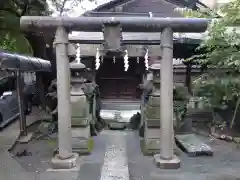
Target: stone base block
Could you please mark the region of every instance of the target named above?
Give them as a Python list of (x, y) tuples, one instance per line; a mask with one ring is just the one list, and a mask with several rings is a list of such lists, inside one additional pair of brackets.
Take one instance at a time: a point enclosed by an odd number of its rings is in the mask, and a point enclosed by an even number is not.
[(91, 152), (93, 148), (94, 141), (91, 136), (90, 133), (90, 126), (86, 126), (88, 127), (82, 128), (84, 127), (72, 128), (72, 144), (73, 152), (75, 152), (81, 154), (87, 154), (91, 153)]
[(145, 119), (145, 123), (148, 128), (156, 128), (160, 129), (160, 119), (147, 119), (147, 117), (143, 118)]
[(71, 120), (71, 125), (74, 127), (84, 127), (88, 126), (90, 121), (87, 117), (85, 118), (80, 118), (72, 117)]
[(160, 107), (154, 107), (147, 105), (144, 112), (145, 116), (149, 119), (160, 119)]
[(151, 106), (155, 106), (160, 107), (160, 95), (158, 96), (151, 96), (150, 94), (148, 104)]
[(110, 122), (108, 126), (110, 127), (108, 128), (115, 130), (113, 129), (120, 130), (127, 128), (126, 127), (126, 123), (124, 122)]
[(74, 144), (73, 145), (73, 152), (83, 155), (86, 155), (91, 153), (94, 145), (94, 141), (93, 138), (88, 138), (90, 139), (81, 140)]
[(158, 168), (165, 169), (179, 169), (180, 167), (180, 160), (175, 154), (171, 160), (167, 160), (161, 159), (160, 154), (156, 154), (155, 156), (154, 154), (154, 163)]
[(159, 153), (160, 149), (160, 128), (150, 128), (145, 125), (144, 133), (144, 137), (141, 148), (144, 155), (149, 155), (151, 156), (155, 154)]
[(76, 167), (77, 165), (78, 154), (74, 153), (73, 154), (70, 158), (66, 159), (60, 159), (58, 155), (58, 154), (54, 156), (54, 157), (51, 161), (51, 167), (54, 169), (59, 169), (57, 170), (66, 169), (71, 169)]
[(141, 152), (142, 152), (144, 156), (152, 156), (156, 154), (159, 154), (160, 150), (161, 149), (147, 149), (147, 148), (146, 144), (144, 140), (140, 140), (140, 144)]
[(144, 135), (146, 139), (159, 139), (160, 137), (160, 128), (149, 128), (145, 123), (144, 131)]
[[(159, 154), (160, 152), (160, 139), (152, 139), (146, 142), (144, 138), (143, 138), (141, 139), (140, 140), (140, 147), (142, 152), (144, 156), (152, 156), (156, 154)], [(174, 144), (174, 148), (173, 150), (176, 155), (180, 154), (180, 152), (176, 145), (175, 141), (173, 142)]]
[(85, 127), (73, 127), (71, 128), (72, 134), (72, 138), (78, 138), (89, 139), (87, 138), (91, 137), (90, 130), (90, 125), (89, 125)]
[(32, 139), (33, 135), (34, 134), (30, 132), (25, 136), (21, 136), (17, 141), (22, 144), (27, 143), (29, 143)]
[(145, 141), (146, 149), (159, 150), (160, 148), (160, 139), (159, 138), (157, 139), (145, 139)]

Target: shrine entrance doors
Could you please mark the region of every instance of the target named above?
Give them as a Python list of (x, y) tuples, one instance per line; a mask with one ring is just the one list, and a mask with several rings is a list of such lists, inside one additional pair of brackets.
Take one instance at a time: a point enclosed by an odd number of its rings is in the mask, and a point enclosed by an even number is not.
[(100, 86), (100, 90), (101, 98), (107, 100), (107, 99), (116, 100), (136, 100), (140, 99), (140, 95), (141, 93), (138, 88), (138, 86), (141, 82), (142, 80), (142, 76), (145, 70), (144, 64), (144, 60), (137, 60), (137, 58), (129, 58), (129, 66), (128, 71), (124, 71), (124, 62), (123, 58), (116, 58), (115, 61), (111, 58), (104, 58), (104, 60), (96, 74), (96, 83)]

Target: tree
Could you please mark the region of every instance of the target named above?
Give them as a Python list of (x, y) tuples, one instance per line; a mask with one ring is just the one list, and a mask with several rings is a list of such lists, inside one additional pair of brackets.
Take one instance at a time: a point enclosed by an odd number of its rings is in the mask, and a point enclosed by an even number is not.
[(1, 39), (0, 43), (0, 47), (3, 49), (20, 52), (23, 53), (31, 53), (31, 45), (28, 41), (26, 34), (21, 31), (19, 25), (20, 17), (24, 15), (40, 15), (46, 12), (47, 8), (47, 6), (46, 1), (42, 0), (6, 0), (1, 2), (0, 11), (0, 25), (1, 23), (0, 33)]
[[(235, 0), (223, 6), (217, 11), (222, 17), (217, 19), (212, 19), (212, 20), (207, 31), (208, 32), (208, 36), (197, 49), (197, 51), (202, 53), (193, 56), (187, 60), (190, 61), (197, 61), (201, 64), (209, 68), (215, 68), (215, 71), (209, 71), (205, 73), (197, 79), (194, 83), (194, 95), (200, 97), (201, 101), (204, 101), (205, 106), (209, 108), (210, 107), (215, 110), (220, 109), (233, 108), (233, 117), (230, 123), (231, 128), (233, 126), (240, 102), (240, 41), (240, 33), (237, 28), (240, 18), (240, 0)], [(190, 10), (184, 11), (185, 16), (202, 17), (207, 17), (205, 12), (209, 10), (207, 9), (194, 12)]]
[[(53, 9), (60, 16), (69, 14), (75, 5), (76, 6), (84, 0), (51, 0), (47, 2), (47, 0), (5, 0), (0, 2), (0, 48), (3, 49), (21, 53), (26, 54), (30, 54), (37, 57), (50, 60), (52, 63), (52, 70), (54, 73), (56, 69), (55, 60), (52, 44), (54, 39), (53, 35), (44, 35), (44, 37), (40, 36), (39, 34), (22, 32), (19, 25), (20, 17), (28, 15), (28, 16), (35, 15), (39, 16), (44, 15), (51, 15)], [(48, 5), (51, 4), (52, 10)], [(90, 1), (95, 1), (93, 0), (87, 0)], [(48, 44), (48, 46), (45, 45)]]

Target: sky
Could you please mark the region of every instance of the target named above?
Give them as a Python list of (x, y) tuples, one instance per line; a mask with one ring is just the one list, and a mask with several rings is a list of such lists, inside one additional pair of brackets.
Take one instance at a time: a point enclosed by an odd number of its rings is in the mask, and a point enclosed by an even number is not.
[[(72, 10), (67, 13), (67, 16), (72, 17), (76, 17), (80, 16), (86, 11), (92, 10), (100, 5), (101, 5), (110, 1), (111, 0), (96, 0), (95, 2), (91, 2), (88, 0), (82, 0), (81, 3), (78, 3), (73, 5), (73, 2), (77, 2), (77, 0), (68, 0), (68, 1), (65, 6), (65, 8), (69, 8)], [(55, 17), (58, 16), (59, 16), (59, 12), (57, 12), (55, 7), (52, 5), (51, 0), (47, 0), (50, 10), (54, 13), (51, 15)], [(80, 33), (74, 31), (69, 35), (72, 36), (76, 36)], [(64, 0), (60, 0), (58, 1), (62, 1)]]
[[(110, 1), (111, 0), (96, 0), (95, 2), (91, 2), (88, 0), (82, 0), (82, 2), (81, 3), (77, 3), (73, 5), (72, 6), (73, 2), (77, 2), (77, 0), (68, 0), (68, 1), (65, 6), (67, 8), (71, 8), (72, 10), (67, 13), (67, 16), (73, 17), (77, 17), (84, 13), (86, 11), (92, 10), (98, 6)], [(51, 0), (48, 0), (48, 4), (51, 10), (54, 12), (52, 16), (59, 16), (59, 12), (56, 11), (56, 7), (55, 9), (53, 5), (52, 6)], [(59, 0), (62, 1), (64, 0)]]

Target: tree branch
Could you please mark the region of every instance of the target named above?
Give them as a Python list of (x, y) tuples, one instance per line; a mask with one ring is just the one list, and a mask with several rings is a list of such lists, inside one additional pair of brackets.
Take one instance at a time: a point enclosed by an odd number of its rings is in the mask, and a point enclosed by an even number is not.
[(64, 0), (60, 9), (60, 15), (61, 17), (64, 10), (65, 5), (67, 1), (68, 0)]

